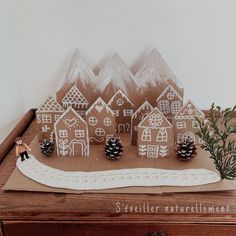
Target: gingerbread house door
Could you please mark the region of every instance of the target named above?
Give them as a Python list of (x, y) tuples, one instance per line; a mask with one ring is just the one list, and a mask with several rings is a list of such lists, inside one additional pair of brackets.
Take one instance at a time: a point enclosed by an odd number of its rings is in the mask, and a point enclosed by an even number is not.
[(117, 132), (120, 133), (125, 133), (126, 129), (125, 125), (123, 124), (118, 124), (118, 128), (117, 126), (118, 129)]
[(72, 139), (72, 143), (71, 141), (70, 146), (71, 150), (70, 155), (73, 156), (84, 156), (84, 152), (85, 148), (84, 144), (82, 140), (78, 140), (74, 141)]

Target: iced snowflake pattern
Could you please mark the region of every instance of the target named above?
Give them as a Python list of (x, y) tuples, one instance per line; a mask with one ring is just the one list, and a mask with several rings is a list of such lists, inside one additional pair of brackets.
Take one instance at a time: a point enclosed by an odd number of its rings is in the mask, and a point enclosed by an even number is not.
[(159, 114), (154, 114), (150, 115), (150, 116), (148, 120), (149, 126), (154, 128), (159, 127), (160, 127), (163, 121), (163, 119), (161, 115)]

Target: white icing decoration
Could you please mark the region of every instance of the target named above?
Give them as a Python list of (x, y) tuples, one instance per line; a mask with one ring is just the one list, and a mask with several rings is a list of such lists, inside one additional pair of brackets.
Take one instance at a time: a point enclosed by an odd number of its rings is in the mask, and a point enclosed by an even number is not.
[(108, 189), (113, 188), (133, 186), (194, 186), (212, 183), (220, 181), (220, 176), (215, 172), (205, 169), (194, 169), (176, 170), (172, 170), (149, 168), (140, 168), (126, 169), (103, 171), (94, 171), (90, 172), (76, 171), (65, 171), (53, 168), (44, 164), (39, 161), (31, 154), (30, 158), (22, 162), (20, 158), (17, 159), (16, 165), (22, 174), (35, 181), (50, 187), (80, 190)]

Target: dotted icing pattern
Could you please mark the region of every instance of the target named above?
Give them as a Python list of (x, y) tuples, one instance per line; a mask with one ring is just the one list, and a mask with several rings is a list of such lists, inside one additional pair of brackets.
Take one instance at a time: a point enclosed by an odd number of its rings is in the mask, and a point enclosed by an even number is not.
[(81, 171), (64, 171), (47, 166), (40, 162), (32, 155), (29, 156), (31, 157), (23, 162), (19, 159), (17, 161), (17, 167), (24, 175), (33, 180), (42, 184), (52, 187), (79, 190), (87, 190), (104, 189), (133, 186), (194, 186), (217, 182), (220, 181), (220, 177), (215, 172), (205, 169), (170, 170), (150, 168), (140, 168), (126, 169), (102, 171), (85, 172)]

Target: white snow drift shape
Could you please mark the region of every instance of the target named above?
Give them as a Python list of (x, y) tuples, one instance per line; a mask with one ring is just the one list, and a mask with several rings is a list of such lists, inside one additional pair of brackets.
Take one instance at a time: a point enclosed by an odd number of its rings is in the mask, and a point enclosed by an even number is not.
[(19, 157), (16, 164), (22, 174), (35, 181), (48, 186), (52, 187), (69, 189), (80, 190), (85, 190), (106, 189), (131, 186), (193, 186), (206, 184), (220, 181), (220, 177), (214, 172), (209, 170), (203, 169), (170, 170), (150, 168), (139, 168), (115, 170), (86, 172), (78, 171), (62, 171), (45, 165), (39, 161), (32, 155), (29, 156), (31, 157), (23, 162), (22, 163)]

